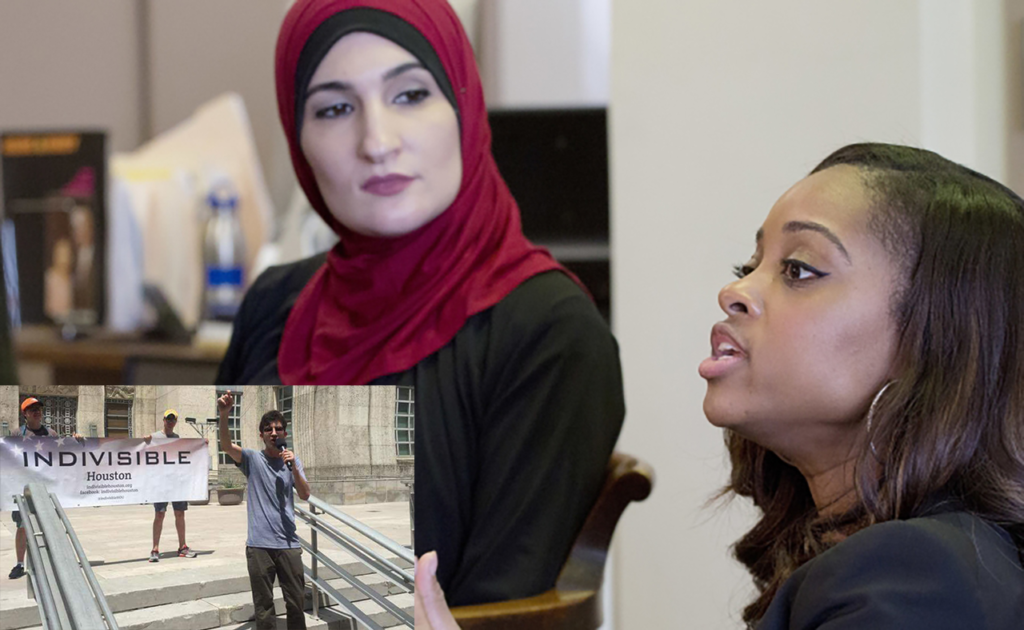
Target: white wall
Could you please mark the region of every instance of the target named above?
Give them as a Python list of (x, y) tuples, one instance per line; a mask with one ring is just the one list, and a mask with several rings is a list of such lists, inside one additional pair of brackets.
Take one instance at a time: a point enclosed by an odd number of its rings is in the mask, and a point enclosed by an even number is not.
[(608, 72), (610, 25), (610, 0), (479, 0), (478, 13), (480, 32), (477, 52), (489, 108), (515, 108), (605, 106), (608, 102)]
[(138, 58), (137, 3), (133, 0), (107, 0), (86, 3), (49, 0), (3, 0), (0, 4), (0, 130), (65, 127), (92, 127), (110, 131), (108, 139), (113, 150), (127, 150), (135, 147), (140, 138), (140, 103)]
[(1024, 0), (1006, 0), (1004, 4), (1003, 23), (1004, 40), (1006, 47), (1004, 54), (1004, 72), (1006, 92), (1002, 98), (1005, 105), (1005, 122), (1007, 130), (1007, 185), (1020, 194), (1024, 194)]
[(479, 7), (481, 0), (448, 0), (458, 16), (471, 42), (475, 47), (479, 41), (478, 34)]
[(919, 4), (922, 114), (921, 143), (945, 156), (1007, 183), (1011, 172), (1010, 153), (1013, 96), (1008, 90), (1012, 84), (1021, 85), (1007, 70), (1014, 57), (1020, 58), (1019, 47), (1015, 50), (1011, 45), (1013, 34), (1005, 17), (1015, 4), (1019, 13), (1024, 1), (982, 0), (930, 0)]
[[(748, 575), (729, 555), (729, 547), (753, 522), (753, 510), (740, 501), (721, 509), (703, 506), (728, 477), (721, 432), (708, 425), (701, 410), (705, 387), (696, 366), (709, 352), (709, 327), (724, 316), (715, 303), (719, 288), (731, 280), (730, 267), (752, 254), (754, 234), (776, 198), (830, 152), (845, 143), (874, 140), (919, 145), (937, 149), (1006, 181), (1022, 178), (1020, 36), (999, 15), (1023, 18), (1022, 0), (863, 0), (857, 4), (798, 0), (716, 2), (712, 0), (614, 0), (611, 85), (612, 258), (614, 323), (622, 353), (628, 415), (619, 448), (653, 463), (658, 478), (651, 499), (628, 509), (618, 531), (615, 556), (616, 628), (740, 628), (740, 613), (753, 591)], [(935, 28), (951, 34), (944, 49), (936, 46)], [(958, 10), (966, 22), (958, 22), (943, 10)], [(944, 101), (956, 89), (959, 99)]]

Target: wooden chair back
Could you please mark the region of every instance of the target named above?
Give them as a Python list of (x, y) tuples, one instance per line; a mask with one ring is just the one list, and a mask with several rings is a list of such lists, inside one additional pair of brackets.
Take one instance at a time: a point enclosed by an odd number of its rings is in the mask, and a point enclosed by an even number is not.
[(511, 630), (527, 628), (534, 630), (594, 630), (602, 624), (602, 604), (600, 592), (610, 542), (618, 521), (629, 502), (646, 500), (653, 486), (653, 471), (649, 465), (631, 456), (617, 452), (612, 454), (605, 483), (574, 544), (553, 589), (532, 597), (488, 604), (458, 607), (451, 611), (463, 630)]

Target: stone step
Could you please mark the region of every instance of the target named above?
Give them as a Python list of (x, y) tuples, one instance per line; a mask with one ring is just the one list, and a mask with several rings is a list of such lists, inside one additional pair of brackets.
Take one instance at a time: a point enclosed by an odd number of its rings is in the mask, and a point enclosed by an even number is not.
[[(163, 605), (192, 602), (209, 597), (243, 591), (250, 588), (247, 573), (239, 573), (237, 568), (218, 567), (199, 571), (181, 571), (151, 575), (142, 580), (137, 577), (100, 580), (109, 606), (118, 618), (119, 613)], [(15, 630), (40, 624), (37, 605), (34, 600), (26, 599), (17, 603), (8, 603), (0, 617), (0, 630)]]
[[(306, 616), (306, 630), (357, 630), (356, 626), (352, 622), (351, 618), (338, 616), (330, 619), (318, 619), (307, 613)], [(214, 630), (255, 630), (255, 621), (247, 621), (240, 623), (234, 623), (218, 627)], [(287, 626), (287, 618), (283, 615), (277, 617), (275, 630), (290, 630)]]
[[(204, 630), (220, 626), (220, 611), (213, 605), (204, 600), (168, 604), (114, 614), (118, 625), (121, 630)], [(35, 626), (29, 630), (41, 630), (42, 626)]]
[[(395, 617), (374, 601), (342, 580), (329, 581), (329, 585), (337, 589), (363, 613), (368, 615), (374, 622), (385, 628), (402, 626), (401, 621)], [(391, 586), (388, 593), (383, 592), (388, 587), (387, 583), (372, 585), (373, 590), (380, 594), (385, 595), (388, 600), (410, 615), (413, 615), (414, 596), (396, 587)], [(332, 601), (326, 594), (321, 594), (321, 606), (336, 608), (342, 614), (348, 615), (343, 608)]]
[(236, 567), (216, 567), (197, 571), (185, 570), (155, 575), (141, 579), (135, 576), (101, 581), (101, 585), (111, 610), (117, 613), (162, 605), (200, 600), (221, 595), (239, 592), (250, 588), (248, 576), (243, 567), (241, 571)]
[[(249, 621), (255, 615), (251, 592), (247, 589), (242, 592), (208, 598), (204, 600), (217, 607), (221, 614), (221, 624)], [(345, 581), (339, 579), (327, 581), (329, 585), (339, 590), (344, 597), (357, 604), (365, 601), (376, 606), (375, 612), (385, 613), (383, 609)], [(375, 584), (370, 578), (362, 580), (377, 593), (383, 595), (400, 606), (406, 606), (405, 600), (399, 597), (408, 594), (395, 587), (391, 587), (378, 576), (372, 576), (378, 580)], [(281, 589), (276, 586), (273, 591), (275, 600), (275, 612), (281, 616), (286, 610)], [(308, 587), (306, 591), (305, 608), (308, 612), (312, 610), (312, 593)], [(330, 607), (332, 604), (322, 592), (320, 599), (320, 607)], [(390, 594), (391, 589), (396, 593)]]
[[(247, 627), (254, 614), (251, 593), (246, 585), (246, 591), (208, 597), (196, 600), (157, 605), (115, 613), (115, 618), (121, 630), (204, 630), (223, 627)], [(385, 628), (400, 625), (399, 621), (377, 604), (342, 580), (329, 581), (329, 585), (339, 588), (345, 596), (350, 596), (360, 610), (366, 613), (377, 623)], [(341, 609), (334, 610), (322, 608), (321, 613), (332, 622), (319, 627), (348, 630), (347, 617)], [(404, 592), (387, 598), (412, 614), (412, 595)], [(275, 612), (283, 618), (285, 607), (281, 589), (277, 586), (274, 590)], [(380, 594), (387, 590), (386, 583), (369, 584)], [(307, 590), (306, 610), (312, 610), (311, 593)], [(41, 626), (35, 626), (29, 630), (41, 630)]]
[[(100, 580), (110, 608), (120, 620), (119, 613), (178, 603), (187, 603), (227, 595), (242, 593), (251, 598), (248, 575), (244, 566), (207, 567), (200, 571), (184, 570), (153, 575), (145, 578), (129, 577)], [(0, 630), (18, 630), (40, 624), (37, 605), (34, 600), (25, 599), (19, 602), (9, 602), (0, 616)], [(359, 562), (345, 562), (341, 566), (382, 595), (393, 595), (403, 593), (398, 587), (388, 585), (384, 579)], [(318, 570), (319, 575), (328, 579), (329, 584), (340, 589), (343, 595), (355, 602), (367, 597), (343, 580), (337, 578), (334, 572), (322, 566)], [(397, 564), (404, 567), (407, 563), (392, 559)], [(250, 617), (252, 606), (249, 600)]]
[[(366, 599), (366, 600), (355, 602), (356, 606), (362, 612), (366, 614), (376, 623), (384, 628), (398, 627), (402, 625), (400, 621), (372, 600)], [(414, 595), (409, 593), (403, 593), (399, 595), (389, 596), (387, 599), (398, 606), (410, 615), (414, 615)]]

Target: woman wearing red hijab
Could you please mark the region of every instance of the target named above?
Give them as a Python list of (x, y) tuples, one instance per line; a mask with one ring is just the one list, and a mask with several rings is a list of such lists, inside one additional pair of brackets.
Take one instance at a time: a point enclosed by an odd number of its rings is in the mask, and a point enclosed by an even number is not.
[(416, 552), (438, 551), (438, 578), (453, 606), (530, 596), (550, 588), (597, 493), (624, 414), (617, 347), (604, 321), (577, 280), (522, 235), (517, 207), (494, 163), (482, 88), (472, 49), (455, 13), (445, 0), (299, 0), (286, 16), (277, 44), (276, 71), (279, 109), (298, 179), (313, 207), (341, 237), (329, 254), (268, 270), (252, 285), (236, 321), (234, 336), (218, 377), (218, 383), (351, 384), (399, 385), (416, 387), (418, 426), (416, 438)]

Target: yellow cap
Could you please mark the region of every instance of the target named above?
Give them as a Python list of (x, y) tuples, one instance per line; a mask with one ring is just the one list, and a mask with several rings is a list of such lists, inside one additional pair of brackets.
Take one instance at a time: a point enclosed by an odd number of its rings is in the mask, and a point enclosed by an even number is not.
[(178, 418), (178, 413), (173, 409), (169, 409), (167, 410), (166, 410), (163, 416), (165, 419), (172, 416), (176, 419)]

